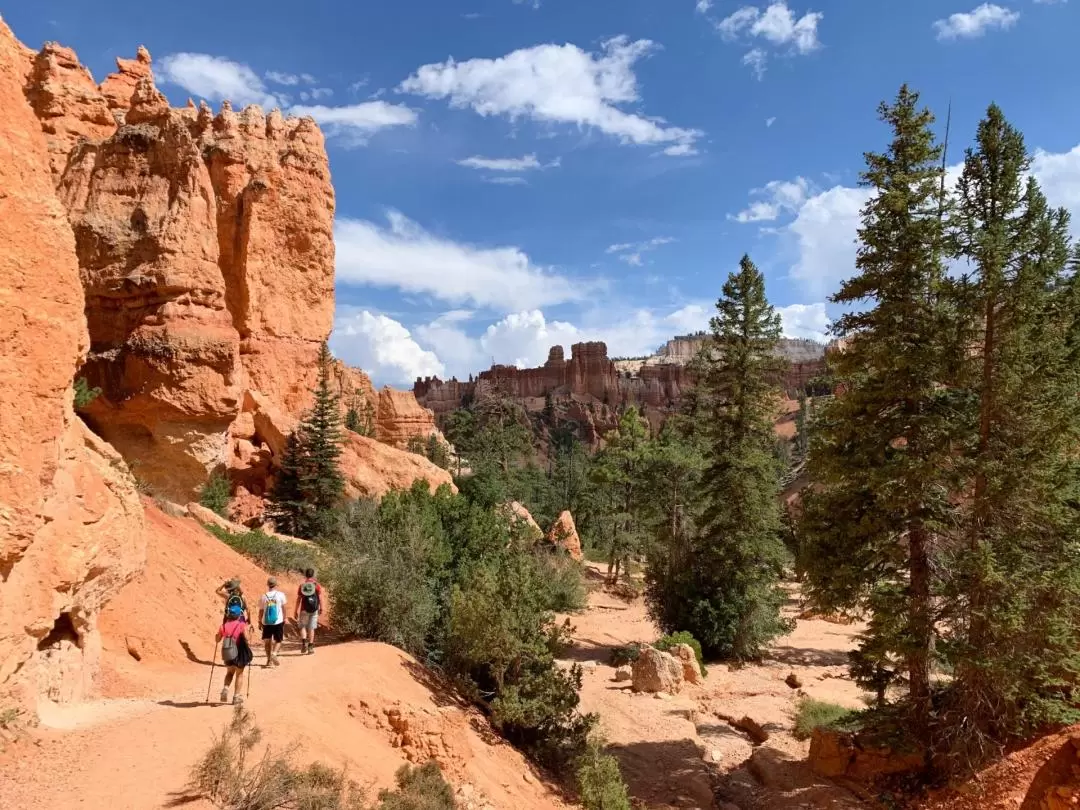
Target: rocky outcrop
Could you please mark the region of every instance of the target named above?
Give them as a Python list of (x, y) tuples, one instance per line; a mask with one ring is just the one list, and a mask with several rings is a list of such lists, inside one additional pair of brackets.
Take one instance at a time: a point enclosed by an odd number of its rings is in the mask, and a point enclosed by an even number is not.
[[(88, 346), (74, 236), (52, 186), (49, 148), (22, 88), (34, 65), (5, 24), (0, 20), (0, 197), (0, 314), (4, 348), (0, 355), (0, 613), (0, 704), (32, 707), (35, 696), (58, 701), (77, 700), (92, 691), (101, 645), (96, 621), (103, 605), (143, 564), (145, 553), (142, 506), (123, 460), (74, 416), (71, 384)], [(63, 96), (67, 86), (55, 86), (50, 91)]]
[[(668, 415), (678, 409), (684, 395), (695, 383), (689, 362), (705, 344), (706, 335), (676, 337), (652, 357), (611, 361), (605, 344), (599, 341), (572, 345), (570, 359), (566, 360), (561, 346), (552, 347), (546, 362), (539, 368), (520, 369), (515, 366), (496, 365), (463, 383), (454, 379), (445, 382), (434, 377), (415, 380), (413, 391), (418, 402), (439, 416), (446, 414), (471, 400), (487, 396), (497, 391), (516, 400), (532, 411), (555, 406), (565, 419), (576, 424), (579, 437), (590, 444), (597, 445), (605, 433), (617, 426), (619, 412), (628, 406), (636, 406), (656, 430)], [(776, 351), (791, 363), (779, 385), (787, 391), (799, 391), (823, 372), (825, 347), (811, 341), (783, 339)]]
[(812, 734), (808, 761), (813, 771), (819, 775), (832, 778), (843, 777), (865, 782), (892, 775), (919, 772), (925, 764), (923, 755), (913, 752), (898, 752), (884, 745), (876, 744), (857, 735), (817, 727)]
[(444, 484), (453, 492), (458, 492), (449, 472), (435, 465), (422, 456), (397, 449), (371, 438), (349, 433), (344, 444), (341, 460), (346, 480), (346, 496), (351, 497), (380, 497), (393, 489), (407, 489), (419, 480), (425, 481), (432, 492)]
[(679, 660), (670, 654), (647, 645), (643, 645), (636, 660), (632, 664), (632, 690), (638, 692), (674, 694), (680, 692), (683, 682), (683, 667)]
[(236, 114), (226, 102), (215, 117), (207, 107), (173, 109), (153, 85), (149, 53), (141, 48), (134, 60), (117, 60), (117, 70), (98, 87), (70, 49), (49, 43), (32, 61), (24, 90), (48, 143), (53, 179), (75, 234), (91, 349), (83, 374), (103, 393), (84, 414), (95, 429), (136, 465), (136, 474), (156, 491), (181, 501), (192, 495), (227, 454), (227, 430), (240, 411), (244, 390), (258, 390), (287, 412), (297, 414), (309, 403), (318, 349), (331, 328), (333, 308), (333, 192), (322, 134), (312, 120), (285, 119), (276, 111), (266, 115), (255, 106)]
[(378, 391), (375, 428), (375, 439), (400, 449), (407, 448), (411, 440), (426, 440), (435, 433), (442, 442), (446, 443), (436, 426), (433, 412), (421, 406), (412, 392), (395, 390), (386, 386)]
[(511, 526), (519, 527), (523, 534), (525, 539), (534, 542), (541, 540), (544, 536), (543, 532), (527, 508), (519, 502), (513, 501), (501, 506), (502, 513), (509, 521)]
[(547, 536), (548, 542), (554, 546), (567, 552), (572, 559), (579, 561), (583, 559), (581, 542), (572, 514), (568, 511), (562, 511), (550, 529)]
[(700, 683), (701, 677), (701, 670), (694, 650), (689, 644), (681, 643), (673, 646), (670, 651), (671, 655), (677, 659), (682, 668), (684, 682), (695, 684)]

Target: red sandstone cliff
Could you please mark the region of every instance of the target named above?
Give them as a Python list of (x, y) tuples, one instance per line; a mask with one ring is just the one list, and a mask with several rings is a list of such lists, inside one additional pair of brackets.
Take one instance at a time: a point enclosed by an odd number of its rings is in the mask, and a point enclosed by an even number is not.
[[(19, 50), (24, 93), (45, 136), (53, 182), (74, 231), (90, 341), (89, 354), (79, 374), (103, 392), (82, 414), (131, 464), (137, 477), (159, 494), (183, 503), (193, 498), (212, 470), (225, 464), (235, 482), (258, 495), (268, 487), (275, 459), (266, 414), (272, 412), (290, 424), (309, 405), (319, 347), (332, 328), (334, 301), (333, 191), (322, 133), (311, 119), (284, 118), (276, 109), (267, 115), (255, 105), (236, 113), (226, 101), (216, 116), (207, 106), (172, 109), (153, 83), (150, 54), (142, 47), (134, 60), (117, 59), (117, 70), (98, 86), (70, 49), (49, 42), (40, 53)], [(339, 366), (339, 390), (361, 395), (378, 413), (376, 437), (396, 446), (434, 429), (434, 418), (403, 393), (375, 393), (364, 373)], [(263, 402), (261, 431), (254, 421), (258, 397)]]
[(62, 701), (81, 698), (92, 686), (100, 651), (98, 612), (112, 594), (141, 568), (145, 554), (142, 508), (129, 473), (113, 450), (88, 431), (72, 410), (72, 381), (89, 345), (73, 232), (53, 191), (48, 144), (22, 91), (30, 66), (27, 52), (0, 20), (0, 192), (0, 322), (4, 327), (0, 372), (0, 616), (0, 705), (32, 707), (36, 695)]

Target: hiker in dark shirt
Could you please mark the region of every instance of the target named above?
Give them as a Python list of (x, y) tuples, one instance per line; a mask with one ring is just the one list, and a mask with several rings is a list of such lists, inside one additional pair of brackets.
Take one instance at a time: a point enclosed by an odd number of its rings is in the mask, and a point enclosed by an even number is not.
[(242, 683), (245, 670), (255, 657), (246, 637), (248, 624), (239, 605), (233, 604), (228, 609), (226, 618), (216, 634), (216, 641), (221, 642), (222, 661), (226, 668), (224, 684), (220, 694), (221, 703), (228, 703), (229, 686), (233, 686), (233, 705), (243, 705)]
[(247, 605), (242, 592), (241, 583), (239, 577), (234, 577), (221, 585), (214, 593), (224, 600), (224, 609), (223, 620), (227, 622), (230, 618), (229, 610), (234, 605), (239, 605), (241, 609), (241, 614), (245, 622), (250, 626), (250, 617)]

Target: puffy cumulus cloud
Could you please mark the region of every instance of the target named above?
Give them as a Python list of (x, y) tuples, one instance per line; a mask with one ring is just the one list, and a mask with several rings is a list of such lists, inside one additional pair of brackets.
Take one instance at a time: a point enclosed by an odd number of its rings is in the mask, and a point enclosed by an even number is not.
[(800, 176), (791, 181), (771, 181), (761, 188), (753, 189), (750, 195), (764, 198), (752, 202), (748, 207), (729, 219), (733, 219), (741, 223), (772, 221), (776, 219), (783, 213), (789, 213), (798, 209), (807, 198), (810, 187), (809, 180)]
[[(248, 66), (222, 57), (198, 53), (175, 53), (163, 57), (155, 67), (155, 73), (161, 81), (182, 87), (193, 95), (215, 102), (228, 100), (236, 106), (258, 104), (265, 108), (281, 107), (294, 116), (311, 116), (323, 126), (329, 136), (342, 138), (346, 145), (364, 145), (375, 132), (392, 127), (414, 125), (417, 119), (417, 113), (406, 106), (379, 101), (345, 106), (305, 105), (289, 106), (289, 96), (269, 91), (260, 76)], [(316, 78), (307, 73), (297, 74), (268, 71), (264, 75), (269, 82), (286, 87), (315, 84)], [(330, 97), (334, 91), (324, 86), (301, 91), (302, 100), (316, 101)]]
[(1031, 171), (1039, 181), (1045, 194), (1052, 205), (1066, 207), (1071, 213), (1071, 225), (1074, 235), (1080, 236), (1080, 144), (1066, 153), (1051, 153), (1038, 148), (1033, 155)]
[(1014, 26), (1020, 17), (1020, 13), (992, 3), (983, 3), (969, 12), (954, 13), (945, 18), (934, 21), (933, 26), (938, 40), (970, 39), (980, 37), (990, 30), (1006, 30)]
[(384, 315), (363, 310), (358, 312), (347, 312), (338, 316), (330, 341), (334, 354), (349, 364), (364, 369), (379, 383), (411, 384), (417, 377), (445, 375), (445, 367), (435, 353), (421, 347), (402, 323)]
[(597, 286), (597, 282), (576, 282), (538, 266), (518, 247), (482, 247), (453, 241), (430, 233), (399, 212), (390, 210), (385, 224), (358, 219), (341, 218), (335, 222), (336, 276), (340, 283), (392, 287), (408, 293), (425, 293), (452, 304), (469, 304), (500, 309), (507, 311), (566, 302), (583, 298)]
[(277, 98), (267, 90), (261, 78), (249, 66), (221, 57), (198, 53), (182, 52), (167, 55), (157, 62), (154, 69), (155, 75), (162, 82), (179, 86), (196, 96), (217, 102), (228, 100), (237, 105), (259, 104), (265, 107), (279, 106)]
[(825, 342), (829, 339), (827, 332), (830, 321), (826, 313), (826, 306), (824, 302), (808, 304), (795, 304), (783, 307), (777, 307), (777, 311), (781, 318), (784, 337), (816, 340), (814, 341)]
[(751, 68), (759, 79), (764, 76), (769, 56), (768, 46), (786, 53), (805, 55), (819, 49), (818, 27), (824, 15), (819, 12), (809, 11), (798, 17), (783, 0), (779, 0), (765, 7), (743, 6), (714, 24), (725, 40), (757, 42), (742, 58), (743, 64)]
[(447, 99), (453, 107), (470, 108), (482, 116), (506, 116), (511, 119), (525, 117), (541, 122), (592, 127), (627, 144), (690, 146), (703, 134), (698, 130), (670, 126), (662, 119), (625, 111), (618, 106), (641, 101), (633, 64), (657, 48), (650, 40), (631, 40), (621, 36), (605, 41), (599, 54), (587, 52), (572, 44), (547, 44), (517, 50), (496, 59), (479, 58), (458, 62), (453, 59), (423, 66), (398, 86), (398, 91), (435, 99)]
[(713, 4), (713, 0), (697, 0), (695, 9), (697, 13), (705, 14), (710, 10)]
[(414, 126), (417, 120), (417, 112), (403, 105), (397, 105), (378, 100), (343, 106), (307, 105), (295, 105), (288, 110), (292, 115), (313, 117), (323, 127), (329, 136), (341, 138), (349, 145), (365, 145), (372, 134), (384, 129), (400, 126)]

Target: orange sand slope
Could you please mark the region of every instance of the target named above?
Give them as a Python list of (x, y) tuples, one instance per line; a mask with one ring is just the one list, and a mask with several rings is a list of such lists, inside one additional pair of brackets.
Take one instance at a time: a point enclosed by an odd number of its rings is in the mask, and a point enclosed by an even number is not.
[[(23, 739), (0, 754), (0, 805), (29, 808), (160, 808), (183, 788), (190, 768), (229, 718), (230, 708), (204, 704), (220, 606), (213, 589), (230, 575), (240, 575), (249, 598), (260, 594), (266, 575), (190, 520), (169, 517), (147, 502), (148, 558), (146, 570), (116, 597), (102, 616), (103, 690), (109, 699), (76, 705), (44, 707), (37, 740)], [(271, 745), (294, 748), (299, 762), (316, 759), (348, 770), (350, 777), (374, 790), (392, 785), (394, 772), (404, 763), (437, 759), (448, 779), (477, 807), (549, 808), (566, 806), (516, 750), (495, 737), (483, 716), (439, 690), (428, 671), (406, 654), (385, 644), (356, 642), (320, 647), (315, 656), (299, 656), (296, 641), (287, 639), (278, 669), (254, 668), (248, 705)], [(210, 699), (215, 700), (224, 674), (217, 667)], [(296, 580), (282, 583), (291, 600)]]

